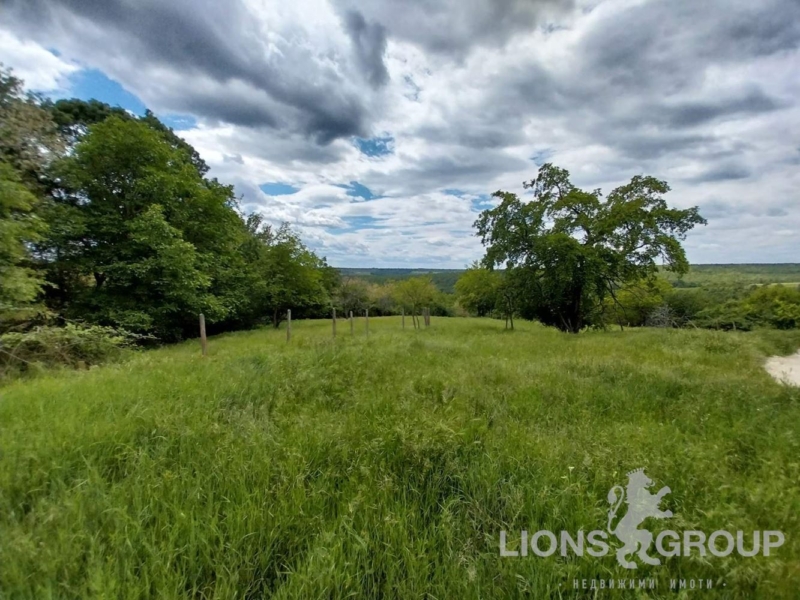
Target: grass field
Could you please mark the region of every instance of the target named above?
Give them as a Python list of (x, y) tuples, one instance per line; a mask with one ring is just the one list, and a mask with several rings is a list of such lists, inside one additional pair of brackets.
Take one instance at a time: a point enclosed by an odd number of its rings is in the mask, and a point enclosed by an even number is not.
[[(729, 333), (693, 330), (634, 330), (568, 335), (523, 322), (515, 332), (504, 332), (502, 322), (478, 319), (434, 319), (430, 330), (400, 330), (399, 318), (371, 319), (368, 339), (360, 321), (354, 338), (343, 321), (333, 344), (328, 321), (295, 322), (288, 346), (284, 331), (260, 330), (210, 338), (210, 355), (202, 359), (196, 342), (141, 353), (123, 363), (80, 372), (57, 373), (0, 387), (0, 598), (483, 598), (664, 597), (797, 598), (800, 587), (800, 391), (773, 382), (760, 367), (767, 354), (788, 354), (800, 347), (800, 332)], [(605, 529), (608, 491), (637, 466), (671, 492), (661, 505), (675, 513), (668, 521), (648, 521), (649, 530), (781, 530), (787, 542), (771, 557), (672, 557), (659, 567), (640, 565), (634, 577), (656, 579), (656, 590), (574, 591), (573, 580), (632, 577), (613, 557), (499, 557), (499, 532), (507, 529), (511, 544), (521, 531)], [(671, 577), (712, 579), (714, 589), (677, 594), (668, 589)]]

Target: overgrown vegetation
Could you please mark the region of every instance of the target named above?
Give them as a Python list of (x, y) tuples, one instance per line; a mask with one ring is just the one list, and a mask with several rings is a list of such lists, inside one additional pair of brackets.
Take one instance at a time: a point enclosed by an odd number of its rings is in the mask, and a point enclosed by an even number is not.
[[(492, 319), (434, 319), (431, 329), (401, 331), (399, 317), (371, 319), (369, 339), (359, 319), (354, 338), (341, 332), (333, 343), (328, 320), (294, 323), (292, 344), (271, 328), (212, 337), (204, 360), (195, 341), (140, 353), (126, 363), (42, 377), (4, 387), (0, 404), (0, 590), (9, 598), (379, 598), (574, 598), (573, 579), (656, 578), (659, 587), (648, 598), (668, 598), (670, 578), (710, 578), (715, 589), (697, 593), (709, 598), (795, 598), (800, 581), (800, 391), (773, 382), (760, 366), (765, 355), (793, 352), (800, 344), (798, 331), (732, 332), (642, 329), (569, 335), (523, 321), (512, 334)], [(518, 531), (602, 529), (606, 521), (607, 492), (637, 466), (672, 491), (662, 503), (675, 517), (646, 524), (650, 530), (781, 530), (787, 542), (770, 557), (672, 557), (660, 567), (641, 565), (634, 575), (618, 567), (613, 552), (604, 558), (500, 558), (499, 531)], [(619, 598), (635, 597), (636, 591), (616, 591)]]
[(100, 326), (84, 326), (73, 323), (68, 323), (63, 326), (37, 326), (26, 332), (10, 332), (0, 335), (0, 375), (5, 376), (31, 372), (40, 372), (42, 368), (64, 366), (75, 368), (85, 368), (119, 358), (125, 349), (129, 348), (139, 341), (139, 337), (128, 332)]

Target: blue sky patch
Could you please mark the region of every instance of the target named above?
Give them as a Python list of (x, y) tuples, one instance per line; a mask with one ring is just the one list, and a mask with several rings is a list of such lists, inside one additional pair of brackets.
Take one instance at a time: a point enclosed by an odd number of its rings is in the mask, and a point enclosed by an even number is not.
[(73, 74), (69, 77), (70, 83), (70, 89), (66, 97), (73, 97), (83, 100), (95, 99), (113, 106), (119, 106), (140, 116), (144, 114), (146, 107), (138, 97), (124, 89), (118, 82), (110, 79), (100, 71), (96, 69), (84, 69)]
[(375, 137), (367, 139), (354, 137), (354, 143), (361, 153), (369, 157), (379, 157), (393, 154), (394, 150), (394, 137), (387, 135), (385, 136)]
[(471, 204), (473, 209), (479, 211), (488, 210), (486, 209), (494, 208), (494, 206), (489, 195), (485, 194), (478, 195), (478, 197), (471, 200)]
[[(93, 99), (103, 102), (113, 107), (119, 106), (139, 116), (143, 116), (147, 106), (134, 94), (128, 91), (119, 83), (111, 79), (97, 69), (83, 69), (72, 74), (69, 78), (70, 85), (68, 91), (51, 95), (54, 99), (69, 98), (76, 98), (87, 101)], [(179, 114), (156, 115), (166, 125), (177, 131), (189, 130), (197, 126), (197, 119), (191, 115)], [(57, 56), (57, 52), (50, 50)]]
[(356, 198), (360, 198), (364, 200), (372, 200), (378, 198), (370, 189), (356, 181), (352, 181), (348, 184), (336, 184), (337, 186), (347, 190), (347, 195)]
[(192, 129), (197, 127), (197, 121), (192, 115), (183, 115), (171, 114), (169, 115), (159, 115), (159, 119), (166, 125), (176, 131), (180, 131)]
[(289, 184), (278, 182), (267, 182), (259, 186), (264, 193), (270, 196), (289, 195), (297, 193), (300, 189)]

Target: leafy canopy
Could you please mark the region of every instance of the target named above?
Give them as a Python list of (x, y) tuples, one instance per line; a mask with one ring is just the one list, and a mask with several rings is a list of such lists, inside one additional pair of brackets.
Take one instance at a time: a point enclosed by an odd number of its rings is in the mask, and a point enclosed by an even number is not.
[(588, 192), (575, 187), (570, 181), (568, 171), (548, 163), (541, 168), (537, 178), (523, 185), (533, 193), (532, 201), (523, 201), (515, 194), (499, 191), (492, 195), (501, 202), (497, 207), (482, 212), (475, 224), (486, 250), (484, 263), (488, 268), (505, 267), (523, 299), (520, 311), (525, 318), (534, 318), (565, 331), (575, 332), (596, 323), (606, 296), (614, 297), (616, 288), (625, 283), (655, 277), (658, 271), (657, 258), (668, 270), (685, 273), (689, 265), (681, 242), (693, 227), (706, 222), (695, 207), (681, 210), (669, 207), (663, 197), (670, 189), (666, 182), (647, 176), (636, 176), (627, 184), (615, 189), (603, 200), (600, 189)]

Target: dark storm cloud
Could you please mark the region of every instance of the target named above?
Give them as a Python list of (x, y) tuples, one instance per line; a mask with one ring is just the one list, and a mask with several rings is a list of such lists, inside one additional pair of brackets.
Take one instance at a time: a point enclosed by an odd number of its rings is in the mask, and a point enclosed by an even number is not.
[(345, 12), (356, 7), (367, 19), (384, 25), (392, 36), (414, 43), (428, 51), (462, 58), (474, 47), (480, 45), (504, 45), (513, 34), (533, 30), (538, 24), (546, 25), (547, 19), (561, 16), (574, 7), (574, 0), (332, 0)]
[[(596, 13), (575, 46), (575, 52), (555, 66), (534, 60), (506, 71), (486, 94), (488, 111), (480, 117), (480, 127), (461, 134), (467, 140), (476, 134), (514, 121), (509, 115), (555, 122), (589, 144), (605, 146), (616, 151), (619, 161), (649, 161), (670, 157), (695, 158), (710, 161), (702, 181), (716, 181), (749, 176), (741, 169), (733, 169), (730, 163), (714, 164), (714, 160), (742, 153), (742, 144), (707, 127), (720, 120), (752, 117), (791, 107), (794, 99), (776, 98), (746, 81), (720, 86), (705, 85), (709, 69), (727, 69), (770, 54), (791, 51), (800, 47), (800, 3), (796, 0), (768, 0), (756, 4), (743, 0), (658, 0)], [(506, 128), (512, 144), (520, 129)]]
[(388, 173), (373, 171), (364, 176), (365, 185), (372, 189), (376, 189), (394, 195), (403, 195), (414, 196), (445, 188), (456, 182), (463, 186), (480, 186), (499, 173), (516, 172), (528, 168), (533, 169), (532, 163), (500, 151), (487, 149), (479, 153), (467, 150), (448, 156), (422, 157), (408, 162), (396, 171)]
[[(180, 0), (171, 2), (110, 0), (10, 0), (4, 12), (11, 21), (32, 35), (47, 40), (47, 33), (73, 29), (72, 35), (81, 36), (81, 29), (91, 24), (103, 32), (105, 47), (97, 50), (123, 57), (134, 65), (163, 67), (186, 76), (205, 77), (221, 84), (215, 97), (184, 82), (174, 110), (196, 111), (202, 116), (242, 125), (294, 128), (325, 144), (339, 137), (366, 134), (368, 117), (361, 95), (333, 65), (324, 66), (309, 50), (298, 47), (279, 48), (281, 52), (268, 55), (255, 21), (238, 1), (221, 2)], [(257, 106), (249, 97), (235, 98), (225, 84), (242, 81), (248, 87), (268, 95), (271, 106)], [(359, 52), (374, 59), (380, 45), (379, 32), (368, 27)], [(248, 95), (252, 92), (241, 88), (241, 93)], [(380, 78), (379, 73), (369, 76)]]
[(703, 0), (658, 0), (631, 7), (603, 18), (581, 42), (581, 53), (590, 68), (598, 70), (613, 85), (658, 86), (662, 93), (669, 94), (703, 76), (703, 65), (723, 64), (797, 48), (800, 43), (800, 4), (795, 0)]
[(388, 81), (389, 75), (383, 60), (387, 44), (385, 27), (377, 23), (367, 23), (362, 14), (354, 10), (346, 12), (345, 19), (346, 28), (354, 47), (360, 64), (366, 75), (367, 79), (373, 87), (380, 87)]
[(714, 166), (708, 169), (699, 175), (690, 179), (690, 181), (697, 183), (725, 181), (746, 179), (751, 176), (752, 172), (750, 168), (745, 165), (737, 163), (727, 163)]
[(768, 96), (761, 90), (753, 90), (740, 96), (695, 102), (683, 102), (670, 107), (666, 107), (662, 114), (667, 124), (672, 127), (679, 128), (693, 127), (715, 119), (731, 116), (754, 115), (767, 112), (771, 112), (782, 107), (783, 103), (776, 99)]

